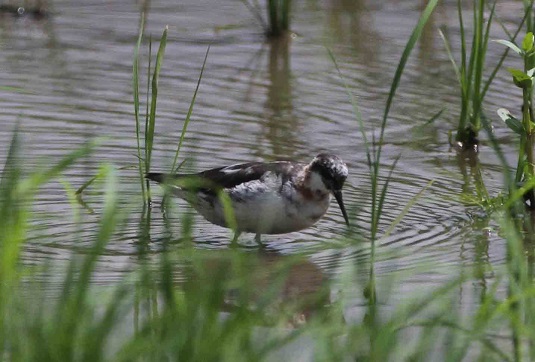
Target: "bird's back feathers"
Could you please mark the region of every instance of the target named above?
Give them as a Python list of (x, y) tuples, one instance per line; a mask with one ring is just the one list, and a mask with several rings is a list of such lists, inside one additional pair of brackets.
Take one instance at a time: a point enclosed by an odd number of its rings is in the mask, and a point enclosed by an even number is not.
[(195, 191), (202, 190), (206, 192), (210, 190), (216, 192), (223, 188), (230, 189), (250, 181), (259, 180), (269, 172), (284, 176), (292, 174), (290, 171), (296, 167), (302, 168), (306, 165), (283, 161), (279, 161), (269, 163), (257, 162), (253, 162), (222, 167), (212, 169), (193, 174), (184, 174), (170, 175), (162, 173), (147, 173), (145, 178), (163, 184), (168, 184), (172, 186), (177, 186), (184, 190)]

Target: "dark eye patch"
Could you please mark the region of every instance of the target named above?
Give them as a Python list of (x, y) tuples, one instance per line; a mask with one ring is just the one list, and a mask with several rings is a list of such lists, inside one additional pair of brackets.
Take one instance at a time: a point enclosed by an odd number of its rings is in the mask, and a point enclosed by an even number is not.
[(333, 189), (338, 190), (342, 189), (343, 185), (345, 181), (345, 178), (341, 177), (338, 177), (333, 180)]
[(333, 179), (333, 175), (329, 172), (329, 170), (323, 167), (320, 167), (319, 170), (319, 172), (322, 178), (327, 180), (332, 179)]

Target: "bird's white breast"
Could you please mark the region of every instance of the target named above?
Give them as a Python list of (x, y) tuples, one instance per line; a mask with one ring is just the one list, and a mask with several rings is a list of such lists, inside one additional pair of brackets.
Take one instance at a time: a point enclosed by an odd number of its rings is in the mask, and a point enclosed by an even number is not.
[[(322, 197), (310, 200), (300, 194), (292, 183), (288, 181), (284, 182), (282, 178), (270, 172), (260, 179), (244, 183), (226, 191), (232, 202), (235, 217), (240, 231), (251, 232), (263, 234), (273, 234), (286, 233), (303, 229), (309, 227), (318, 221), (327, 211), (330, 201), (330, 195), (326, 194)], [(217, 199), (214, 206), (198, 204), (196, 208), (207, 220), (222, 226), (226, 226), (223, 208)]]

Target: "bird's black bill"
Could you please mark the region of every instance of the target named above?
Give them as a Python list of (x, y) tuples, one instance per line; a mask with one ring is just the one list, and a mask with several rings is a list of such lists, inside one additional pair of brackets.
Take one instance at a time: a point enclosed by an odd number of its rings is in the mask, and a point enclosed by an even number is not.
[(333, 191), (333, 193), (338, 204), (342, 212), (342, 213), (347, 225), (349, 226), (349, 221), (348, 217), (343, 201), (341, 190), (335, 190), (337, 191)]

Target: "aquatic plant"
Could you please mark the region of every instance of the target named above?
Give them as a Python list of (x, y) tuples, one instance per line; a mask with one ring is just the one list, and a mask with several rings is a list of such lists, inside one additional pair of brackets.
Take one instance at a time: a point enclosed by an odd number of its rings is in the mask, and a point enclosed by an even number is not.
[[(497, 71), (493, 72), (487, 81), (483, 83), (483, 72), (485, 68), (486, 54), (491, 26), (494, 16), (495, 2), (492, 6), (490, 14), (485, 23), (486, 0), (473, 0), (473, 19), (471, 48), (468, 55), (467, 42), (467, 35), (462, 10), (462, 1), (458, 0), (457, 4), (461, 43), (461, 54), (460, 65), (455, 61), (448, 42), (443, 32), (439, 32), (446, 46), (447, 52), (452, 63), (460, 86), (461, 106), (459, 121), (455, 138), (456, 145), (461, 149), (477, 149), (479, 143), (478, 136), (481, 126), (481, 116), (483, 112), (482, 104), (489, 86)], [(502, 65), (500, 61), (497, 68)]]
[[(156, 124), (156, 112), (158, 97), (158, 83), (167, 41), (167, 37), (168, 27), (165, 28), (161, 37), (158, 51), (156, 55), (156, 64), (153, 72), (151, 75), (151, 56), (152, 40), (149, 41), (149, 60), (147, 69), (146, 104), (143, 154), (141, 144), (140, 109), (139, 86), (139, 53), (143, 37), (144, 21), (142, 17), (138, 39), (134, 53), (133, 74), (133, 87), (137, 150), (139, 175), (143, 197), (144, 201), (150, 202), (149, 182), (145, 178), (145, 174), (150, 171), (151, 163), (152, 150), (154, 143), (154, 136)], [(171, 174), (176, 173), (182, 164), (178, 162), (179, 154), (184, 141), (186, 132), (189, 124), (207, 60), (210, 48), (208, 46), (200, 72), (196, 87), (191, 100), (188, 111), (183, 124), (182, 129), (173, 160), (170, 172)]]
[[(535, 193), (528, 187), (534, 174), (533, 155), (534, 140), (533, 139), (533, 109), (532, 105), (533, 95), (533, 76), (535, 64), (534, 56), (535, 52), (533, 32), (533, 10), (534, 0), (523, 0), (524, 16), (517, 30), (514, 35), (509, 34), (505, 26), (501, 25), (509, 39), (495, 41), (506, 46), (507, 52), (511, 50), (521, 57), (524, 66), (523, 70), (512, 68), (507, 69), (512, 76), (513, 83), (518, 87), (522, 89), (522, 120), (520, 121), (511, 114), (507, 109), (503, 108), (498, 109), (497, 113), (507, 126), (520, 137), (518, 159), (514, 182), (508, 182), (509, 192), (513, 195), (517, 190), (523, 191), (524, 198), (529, 201), (529, 205), (532, 210), (535, 206)], [(526, 27), (526, 34), (520, 47), (516, 44), (515, 39), (525, 23)], [(495, 141), (492, 146), (499, 153), (498, 145)]]
[[(492, 214), (493, 218), (498, 221), (501, 228), (501, 232), (506, 242), (506, 269), (503, 274), (507, 282), (507, 296), (501, 303), (499, 310), (494, 310), (494, 314), (502, 314), (510, 324), (513, 360), (517, 361), (525, 359), (527, 355), (531, 361), (535, 358), (535, 349), (532, 343), (527, 343), (534, 338), (532, 331), (535, 327), (535, 306), (532, 295), (535, 291), (533, 281), (535, 277), (532, 262), (534, 235), (534, 220), (530, 212), (525, 207), (525, 194), (535, 186), (535, 179), (531, 178), (522, 185), (518, 184), (510, 171), (510, 167), (488, 119), (483, 118), (482, 123), (492, 147), (496, 153), (502, 167), (505, 188), (508, 195), (497, 212)], [(512, 127), (516, 121), (510, 119), (507, 123)]]
[[(154, 140), (154, 136), (156, 120), (156, 113), (158, 93), (158, 82), (166, 46), (168, 27), (165, 28), (161, 37), (158, 51), (156, 55), (156, 63), (151, 77), (151, 55), (152, 41), (149, 42), (149, 62), (147, 72), (147, 85), (145, 121), (143, 155), (141, 152), (141, 144), (140, 139), (141, 135), (140, 118), (139, 79), (139, 52), (143, 35), (144, 21), (142, 16), (139, 34), (135, 50), (134, 57), (133, 71), (134, 107), (136, 127), (136, 134), (138, 163), (140, 179), (144, 202), (151, 202), (150, 191), (148, 180), (144, 187), (144, 177), (145, 173), (150, 171), (152, 151)], [(142, 159), (144, 162), (144, 167), (142, 167)]]
[[(512, 115), (507, 109), (502, 108), (498, 110), (498, 114), (511, 130), (512, 130), (520, 137), (518, 159), (515, 177), (515, 184), (519, 186), (532, 180), (535, 175), (535, 168), (533, 150), (535, 143), (535, 128), (532, 103), (533, 99), (533, 84), (535, 69), (535, 57), (534, 34), (528, 31), (520, 47), (510, 41), (504, 40), (498, 41), (511, 49), (522, 58), (524, 65), (523, 70), (512, 68), (508, 69), (512, 76), (513, 81), (516, 86), (522, 89), (522, 117), (520, 121)], [(535, 210), (535, 192), (532, 188), (525, 190), (524, 196), (527, 201), (530, 208)]]
[(534, 17), (533, 10), (534, 0), (523, 0), (523, 4), (525, 13), (526, 14), (525, 16), (526, 32), (530, 32), (534, 33), (535, 32), (534, 25), (535, 25), (534, 21)]

